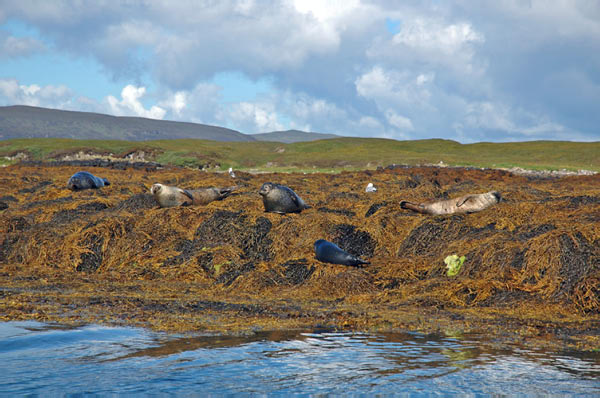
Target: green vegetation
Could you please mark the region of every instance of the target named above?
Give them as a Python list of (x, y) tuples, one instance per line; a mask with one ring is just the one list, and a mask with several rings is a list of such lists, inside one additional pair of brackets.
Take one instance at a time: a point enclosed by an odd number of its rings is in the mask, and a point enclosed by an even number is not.
[(459, 257), (458, 255), (454, 254), (455, 255), (451, 255), (447, 256), (444, 260), (445, 265), (446, 264), (447, 271), (447, 275), (450, 276), (456, 276), (460, 270), (466, 258), (467, 257), (463, 256)]
[(24, 152), (30, 160), (57, 160), (66, 155), (81, 151), (113, 156), (119, 158), (135, 151), (144, 151), (145, 159), (165, 164), (194, 167), (219, 167), (223, 169), (230, 167), (240, 170), (256, 170), (310, 172), (320, 171), (368, 169), (395, 164), (405, 164), (409, 165), (442, 163), (452, 166), (468, 166), (490, 168), (520, 167), (533, 170), (588, 170), (600, 172), (600, 142), (583, 143), (579, 142), (539, 141), (512, 143), (487, 143), (461, 144), (454, 141), (437, 139), (408, 141), (366, 138), (342, 138), (287, 144), (272, 142), (223, 142), (188, 139), (145, 141), (50, 139), (19, 139), (0, 141), (0, 158), (3, 163), (8, 162), (4, 157)]

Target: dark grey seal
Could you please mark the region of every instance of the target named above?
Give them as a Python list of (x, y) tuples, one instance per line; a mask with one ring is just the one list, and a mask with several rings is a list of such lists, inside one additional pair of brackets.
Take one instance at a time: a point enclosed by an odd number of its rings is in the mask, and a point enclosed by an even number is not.
[(317, 260), (328, 263), (345, 265), (359, 267), (364, 264), (370, 264), (370, 262), (365, 261), (343, 250), (333, 243), (320, 238), (314, 243), (314, 247)]
[(302, 210), (311, 208), (311, 206), (307, 205), (294, 191), (286, 186), (269, 182), (263, 184), (258, 192), (262, 196), (265, 212), (272, 212), (281, 214), (290, 213), (300, 213)]
[(94, 176), (94, 175), (86, 171), (79, 171), (69, 178), (67, 184), (67, 188), (74, 191), (86, 189), (97, 189), (106, 186), (110, 185), (110, 183), (107, 179)]

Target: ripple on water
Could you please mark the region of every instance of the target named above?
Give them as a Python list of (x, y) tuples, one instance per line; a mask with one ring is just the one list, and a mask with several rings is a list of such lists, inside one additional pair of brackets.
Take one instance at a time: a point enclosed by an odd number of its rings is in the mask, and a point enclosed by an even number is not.
[(273, 332), (246, 336), (174, 336), (134, 328), (112, 328), (90, 325), (75, 328), (31, 322), (0, 323), (0, 360), (3, 365), (3, 376), (0, 380), (0, 393), (18, 394), (29, 393), (161, 393), (312, 393), (387, 393), (487, 395), (491, 393), (540, 395), (561, 394), (573, 396), (600, 393), (600, 353), (590, 353), (545, 351), (512, 344), (501, 345), (477, 335), (453, 337), (407, 333), (385, 334)]

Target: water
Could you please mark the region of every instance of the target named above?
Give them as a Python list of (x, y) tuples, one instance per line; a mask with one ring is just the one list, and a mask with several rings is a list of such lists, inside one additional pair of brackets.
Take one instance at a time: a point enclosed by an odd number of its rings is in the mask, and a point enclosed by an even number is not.
[(600, 393), (600, 353), (562, 353), (496, 343), (476, 335), (453, 337), (424, 335), (416, 333), (374, 335), (366, 334), (277, 332), (260, 334), (249, 337), (181, 337), (130, 328), (111, 328), (93, 325), (73, 328), (30, 322), (0, 323), (0, 395), (27, 394), (73, 394), (98, 393), (205, 394), (258, 393), (316, 395), (348, 393), (373, 394), (447, 395), (456, 394), (474, 396), (527, 394), (532, 395), (560, 394), (574, 396), (587, 396)]

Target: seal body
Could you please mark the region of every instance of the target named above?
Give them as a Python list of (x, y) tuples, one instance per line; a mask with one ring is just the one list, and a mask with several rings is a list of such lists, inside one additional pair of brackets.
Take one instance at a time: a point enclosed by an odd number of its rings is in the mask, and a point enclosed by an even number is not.
[(152, 186), (150, 191), (154, 196), (160, 207), (171, 207), (195, 205), (205, 205), (216, 200), (221, 200), (228, 196), (237, 187), (219, 188), (203, 188), (191, 190), (182, 189), (177, 187), (157, 183)]
[(110, 185), (110, 183), (107, 179), (98, 177), (86, 171), (79, 171), (69, 178), (67, 184), (67, 188), (74, 191), (86, 189), (97, 189), (106, 186)]
[(343, 250), (333, 243), (319, 238), (314, 244), (315, 253), (317, 260), (328, 263), (345, 265), (358, 267), (364, 264), (371, 264)]
[(208, 188), (202, 188), (191, 190), (185, 190), (192, 195), (192, 205), (205, 205), (213, 201), (220, 200), (224, 199), (232, 193), (236, 189), (235, 185), (231, 187), (221, 188), (212, 187)]
[(434, 202), (428, 202), (419, 204), (415, 204), (407, 201), (402, 201), (400, 204), (402, 208), (411, 210), (422, 214), (437, 215), (444, 215), (462, 213), (471, 213), (483, 210), (497, 203), (501, 200), (500, 192), (494, 191), (480, 194), (471, 194), (452, 199)]
[(262, 196), (265, 212), (272, 212), (281, 214), (290, 213), (300, 213), (302, 210), (310, 208), (293, 190), (286, 186), (269, 182), (263, 184), (258, 192)]

